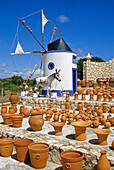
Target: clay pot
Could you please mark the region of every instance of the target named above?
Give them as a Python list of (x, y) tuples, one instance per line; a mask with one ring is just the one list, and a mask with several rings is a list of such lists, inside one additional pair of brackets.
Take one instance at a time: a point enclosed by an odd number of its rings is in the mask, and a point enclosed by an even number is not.
[(25, 106), (20, 106), (20, 114), (23, 114), (24, 116)]
[(29, 161), (30, 160), (28, 146), (30, 143), (33, 143), (33, 140), (31, 139), (20, 139), (18, 140), (17, 140), (14, 142), (17, 156), (18, 161), (23, 162)]
[(101, 88), (105, 87), (103, 86), (103, 82), (100, 82), (100, 88)]
[(96, 95), (96, 88), (93, 88), (93, 94)]
[(79, 85), (77, 85), (77, 90), (79, 95), (82, 94), (83, 90), (83, 88)]
[(98, 128), (99, 126), (99, 121), (98, 120), (94, 120), (93, 122), (93, 126), (94, 128)]
[(53, 107), (53, 103), (51, 101), (50, 103), (50, 109), (54, 108)]
[(85, 82), (85, 88), (89, 88), (89, 81), (87, 79)]
[(98, 140), (98, 144), (101, 145), (107, 145), (108, 143), (107, 142), (107, 138), (108, 136), (111, 132), (111, 130), (107, 129), (95, 129), (94, 132), (95, 133), (97, 134)]
[(66, 122), (67, 119), (66, 114), (63, 114), (61, 117), (61, 122), (67, 123)]
[(89, 104), (88, 103), (86, 111), (89, 112), (90, 112), (91, 108), (91, 105)]
[(78, 110), (81, 111), (82, 111), (83, 105), (82, 107), (82, 102), (78, 102)]
[(14, 114), (11, 116), (12, 124), (13, 122), (13, 127), (18, 128), (22, 126), (23, 117), (25, 117), (23, 115), (19, 114)]
[(94, 101), (94, 95), (92, 91), (90, 94), (90, 101)]
[(61, 136), (62, 134), (62, 129), (65, 124), (66, 123), (60, 122), (54, 122), (50, 124), (54, 127), (56, 137), (57, 136)]
[(82, 170), (82, 167), (84, 155), (82, 152), (74, 150), (67, 150), (69, 151), (65, 151), (60, 154), (62, 160), (63, 170), (77, 170), (75, 169), (79, 170)]
[(98, 106), (97, 112), (98, 116), (102, 115), (103, 114), (103, 110), (99, 107)]
[(106, 118), (104, 116), (101, 120), (101, 124), (104, 125), (105, 125), (106, 122)]
[(110, 122), (106, 122), (104, 125), (106, 129), (110, 129), (111, 125), (111, 123)]
[(30, 113), (29, 109), (27, 108), (26, 107), (23, 111), (24, 117), (26, 117), (24, 118), (29, 117)]
[(15, 112), (15, 110), (13, 106), (10, 106), (9, 109), (9, 113), (14, 114)]
[(97, 101), (101, 101), (102, 95), (99, 91), (97, 94)]
[(113, 116), (109, 113), (108, 117), (107, 115), (107, 120), (111, 120), (109, 119)]
[(70, 106), (70, 102), (66, 101), (68, 102), (65, 102), (65, 109), (69, 110)]
[(97, 170), (110, 170), (110, 164), (108, 160), (106, 155), (107, 151), (105, 150), (101, 150), (100, 153), (101, 151), (101, 155), (97, 164)]
[(31, 117), (29, 119), (29, 124), (32, 129), (32, 130), (36, 131), (40, 131), (41, 130), (44, 123), (44, 119), (42, 113), (43, 115), (43, 111), (41, 110), (37, 111), (39, 110), (35, 109), (33, 110), (35, 111), (31, 112)]
[(90, 89), (87, 89), (87, 95), (90, 95), (91, 91)]
[(58, 122), (59, 121), (59, 117), (58, 113), (55, 113), (53, 118), (54, 120), (54, 122)]
[(16, 114), (17, 111), (17, 105), (16, 104), (12, 104), (12, 105)]
[(111, 105), (110, 111), (112, 112), (110, 113), (114, 113), (114, 105)]
[(82, 99), (80, 100), (86, 100), (86, 93), (84, 91), (82, 94)]
[(0, 139), (0, 152), (2, 157), (7, 157), (11, 156), (13, 151), (14, 139), (8, 138), (3, 138), (5, 139)]
[(46, 121), (50, 121), (52, 116), (50, 115), (52, 114), (47, 113), (46, 116)]
[(12, 114), (10, 113), (3, 113), (2, 116), (3, 120), (5, 125), (10, 125), (12, 122), (11, 118)]
[(78, 100), (78, 92), (75, 92), (74, 95), (74, 100)]
[(7, 113), (7, 106), (2, 106), (1, 109), (1, 115), (3, 113)]
[(103, 103), (102, 107), (103, 105), (103, 113), (107, 113), (108, 106), (107, 103)]
[(97, 82), (94, 82), (93, 84), (93, 88), (97, 88)]
[(40, 143), (41, 142), (37, 143), (33, 143), (28, 145), (29, 152), (30, 156), (31, 164), (33, 168), (38, 168), (36, 169), (44, 168), (46, 166), (48, 157), (49, 148), (49, 144), (45, 143)]
[(114, 139), (112, 142), (112, 148), (114, 151)]
[(12, 92), (9, 99), (10, 99), (11, 104), (16, 104), (18, 100), (18, 96), (17, 93), (13, 92)]
[(83, 121), (75, 121), (77, 122), (72, 122), (71, 125), (75, 127), (75, 139), (80, 141), (85, 140), (86, 140), (86, 132), (85, 134), (86, 130), (86, 127), (90, 126), (90, 124), (87, 120), (87, 122)]

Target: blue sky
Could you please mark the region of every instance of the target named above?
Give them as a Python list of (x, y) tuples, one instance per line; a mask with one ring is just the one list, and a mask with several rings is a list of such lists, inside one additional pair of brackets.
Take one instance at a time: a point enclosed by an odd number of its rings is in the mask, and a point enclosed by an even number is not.
[[(22, 55), (12, 56), (14, 62), (18, 73), (16, 71), (12, 61), (11, 56), (8, 55), (9, 53), (17, 30), (18, 18), (22, 18), (37, 11), (44, 10), (44, 14), (46, 14), (46, 17), (50, 20), (56, 25), (57, 29), (56, 34), (53, 39), (54, 40), (59, 39), (60, 35), (59, 31), (62, 30), (62, 37), (70, 47), (73, 51), (77, 53), (78, 57), (85, 57), (89, 51), (92, 56), (98, 56), (107, 61), (111, 60), (114, 56), (114, 1), (112, 0), (60, 0), (47, 0), (34, 0), (30, 1), (26, 0), (0, 0), (0, 62), (0, 78), (10, 77), (15, 74), (23, 76), (23, 78), (27, 78), (41, 58), (41, 54), (29, 55)], [(41, 50), (41, 47), (35, 41), (21, 23), (19, 23), (19, 27), (18, 36), (15, 41), (12, 50), (14, 52), (18, 39), (25, 52), (26, 51), (37, 50)], [(33, 31), (33, 33), (38, 39), (41, 43), (41, 12), (40, 12), (30, 17), (24, 19), (26, 24), (30, 26)], [(47, 50), (47, 45), (50, 41), (53, 30), (53, 24), (49, 21), (45, 26), (45, 47)], [(35, 75), (38, 76), (39, 68)]]

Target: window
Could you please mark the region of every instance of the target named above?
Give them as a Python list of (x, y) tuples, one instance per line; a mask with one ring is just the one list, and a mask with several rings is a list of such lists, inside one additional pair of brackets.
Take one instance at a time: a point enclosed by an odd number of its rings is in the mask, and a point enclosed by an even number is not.
[(73, 55), (72, 58), (72, 63), (76, 64), (76, 56)]
[(48, 69), (52, 70), (55, 66), (53, 62), (50, 62), (48, 65)]

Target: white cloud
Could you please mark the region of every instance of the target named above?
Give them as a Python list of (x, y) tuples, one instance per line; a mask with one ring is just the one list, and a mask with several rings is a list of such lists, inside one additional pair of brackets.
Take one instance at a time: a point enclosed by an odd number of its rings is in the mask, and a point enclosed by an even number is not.
[(69, 18), (67, 16), (63, 15), (62, 15), (58, 17), (57, 16), (56, 21), (57, 21), (61, 23), (64, 23), (69, 22)]
[(3, 62), (3, 63), (0, 64), (0, 67), (4, 68), (8, 65), (7, 64)]

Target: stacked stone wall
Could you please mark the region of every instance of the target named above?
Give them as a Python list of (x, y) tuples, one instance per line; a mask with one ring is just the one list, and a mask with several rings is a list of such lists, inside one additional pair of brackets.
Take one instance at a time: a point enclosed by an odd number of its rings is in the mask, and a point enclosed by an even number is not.
[(104, 80), (108, 78), (109, 80), (110, 78), (114, 79), (114, 57), (113, 59), (107, 62), (92, 62), (89, 60), (83, 62), (83, 79), (86, 80), (92, 80), (96, 81), (98, 78), (103, 79), (104, 79)]

